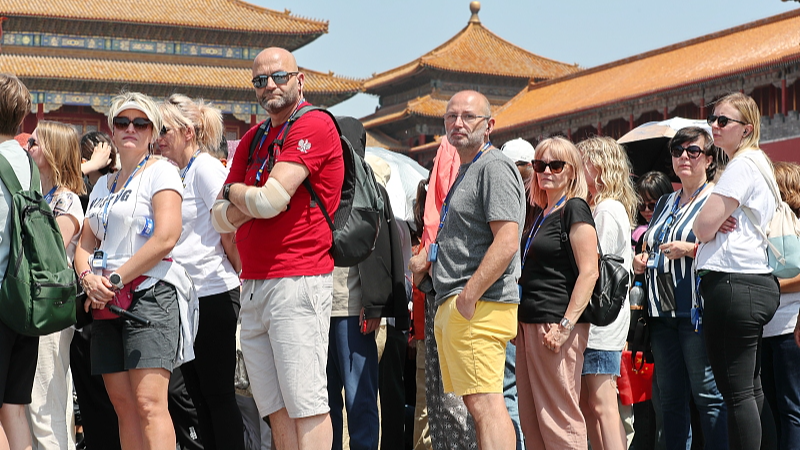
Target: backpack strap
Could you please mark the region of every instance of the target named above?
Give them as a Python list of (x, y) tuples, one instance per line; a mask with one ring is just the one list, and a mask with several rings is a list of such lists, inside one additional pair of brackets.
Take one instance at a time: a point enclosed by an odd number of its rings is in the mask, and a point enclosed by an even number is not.
[(774, 174), (770, 175), (766, 169), (753, 157), (750, 151), (745, 152), (741, 156), (748, 159), (755, 165), (769, 187), (775, 199), (776, 203), (776, 208), (782, 201), (782, 199), (776, 182), (774, 178)]
[(262, 138), (266, 131), (267, 121), (271, 119), (268, 118), (260, 124), (250, 144), (248, 158), (246, 166), (249, 166), (252, 161), (258, 143)]
[[(288, 136), (293, 124), (308, 112), (316, 110), (326, 113), (332, 120), (336, 128), (338, 134), (341, 138), (341, 131), (337, 122), (331, 112), (318, 106), (310, 105), (306, 105), (298, 110), (290, 117), (283, 133), (283, 137), (275, 139), (271, 145), (281, 147)], [(334, 231), (334, 223), (328, 212), (322, 203), (319, 197), (312, 187), (307, 176), (303, 181), (303, 185), (308, 191), (312, 200), (312, 206), (317, 205), (320, 209), (328, 224), (331, 230)], [(252, 160), (257, 144), (265, 134), (267, 126), (267, 118), (259, 127), (251, 143), (248, 160), (248, 166)], [(273, 167), (269, 167), (270, 172)]]
[[(564, 218), (567, 205), (566, 202), (564, 206), (560, 211), (561, 236), (560, 237), (560, 241), (566, 245), (566, 251), (574, 273), (576, 277), (579, 276), (579, 272), (572, 248), (568, 230), (567, 230)], [(598, 237), (598, 249), (599, 259), (602, 258), (603, 254)]]
[[(325, 218), (331, 230), (334, 231), (335, 227), (334, 223), (321, 200), (313, 188), (308, 177), (303, 181), (303, 186), (307, 189), (312, 199), (313, 203), (317, 205)], [(315, 109), (324, 112), (329, 116), (336, 128), (336, 129), (341, 141), (342, 138), (346, 139), (342, 134), (338, 123), (332, 113), (328, 110), (323, 108), (311, 106), (308, 106), (301, 109), (309, 108), (307, 110)], [(285, 135), (286, 137), (288, 134), (288, 128)], [(307, 111), (303, 111), (304, 115)], [(343, 146), (342, 151), (345, 150)]]
[[(13, 194), (23, 190), (20, 182), (9, 162), (3, 155), (0, 155), (0, 177), (8, 190)], [(40, 175), (38, 169), (27, 151), (25, 153), (28, 159), (31, 171), (30, 190), (39, 192), (41, 186)]]

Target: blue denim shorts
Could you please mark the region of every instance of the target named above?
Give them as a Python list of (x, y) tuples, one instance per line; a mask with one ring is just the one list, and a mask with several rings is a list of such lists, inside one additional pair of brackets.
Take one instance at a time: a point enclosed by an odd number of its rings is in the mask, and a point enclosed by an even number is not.
[(582, 371), (582, 375), (610, 375), (620, 377), (621, 351), (608, 351), (591, 349), (587, 348), (584, 353), (584, 362)]

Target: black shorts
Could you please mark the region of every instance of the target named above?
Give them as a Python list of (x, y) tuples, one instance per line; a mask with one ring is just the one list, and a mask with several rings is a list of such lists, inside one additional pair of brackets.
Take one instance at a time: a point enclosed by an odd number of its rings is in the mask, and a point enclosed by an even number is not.
[(39, 338), (20, 335), (13, 331), (0, 320), (0, 407), (5, 403), (22, 405), (31, 403), (31, 394), (38, 357), (38, 348)]
[(93, 320), (90, 356), (91, 360), (91, 371), (93, 375), (121, 372), (133, 369), (160, 368), (172, 371), (177, 352), (179, 330), (179, 308), (175, 286), (159, 280), (155, 285), (147, 289), (135, 292), (129, 311), (152, 321), (150, 326), (145, 326), (133, 321), (120, 318), (108, 320)]

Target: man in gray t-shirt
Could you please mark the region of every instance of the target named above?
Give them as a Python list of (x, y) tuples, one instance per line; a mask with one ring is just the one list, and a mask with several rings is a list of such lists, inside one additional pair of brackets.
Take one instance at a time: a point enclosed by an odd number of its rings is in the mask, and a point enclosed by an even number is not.
[(489, 137), (494, 125), (488, 100), (478, 92), (462, 91), (450, 98), (444, 118), (448, 141), (457, 149), (461, 164), (459, 174), (442, 208), (440, 230), (428, 253), (438, 308), (435, 320), (435, 331), (445, 392), (452, 392), (463, 397), (465, 405), (474, 419), (480, 448), (516, 448), (516, 436), (502, 395), (506, 342), (516, 336), (518, 295), (517, 280), (520, 274), (519, 243), (525, 208), (524, 190), (520, 176), (512, 161), (490, 145)]

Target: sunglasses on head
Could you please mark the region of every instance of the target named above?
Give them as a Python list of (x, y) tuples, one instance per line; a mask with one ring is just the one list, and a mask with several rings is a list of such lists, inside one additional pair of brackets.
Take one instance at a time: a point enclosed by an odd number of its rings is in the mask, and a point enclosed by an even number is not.
[(676, 144), (670, 149), (672, 157), (677, 158), (681, 157), (685, 151), (690, 159), (696, 159), (703, 153), (703, 149), (696, 145), (691, 145), (685, 148), (680, 145), (681, 144)]
[(543, 173), (548, 166), (552, 174), (558, 174), (562, 172), (564, 168), (568, 163), (564, 161), (555, 161), (545, 162), (542, 160), (533, 160), (532, 162), (534, 171), (538, 173)]
[(129, 125), (133, 122), (134, 128), (138, 131), (143, 131), (153, 124), (151, 121), (145, 118), (136, 118), (132, 120), (127, 117), (115, 117), (113, 120), (113, 124), (116, 129), (120, 130), (124, 130), (128, 129)]
[(38, 142), (32, 137), (28, 139), (27, 144), (27, 148), (29, 149), (33, 147), (38, 145)]
[(287, 84), (291, 77), (298, 74), (300, 72), (293, 72), (279, 71), (271, 74), (263, 75), (258, 75), (252, 79), (252, 83), (255, 88), (263, 88), (267, 86), (269, 78), (272, 78), (276, 85), (282, 85)]
[(656, 204), (656, 202), (649, 202), (645, 203), (641, 203), (638, 205), (638, 209), (641, 213), (647, 210), (654, 211)]
[(735, 122), (744, 125), (748, 125), (744, 122), (739, 120), (733, 119), (723, 115), (718, 116), (713, 114), (708, 116), (707, 121), (708, 125), (710, 126), (717, 122), (720, 128), (724, 128), (730, 122)]

